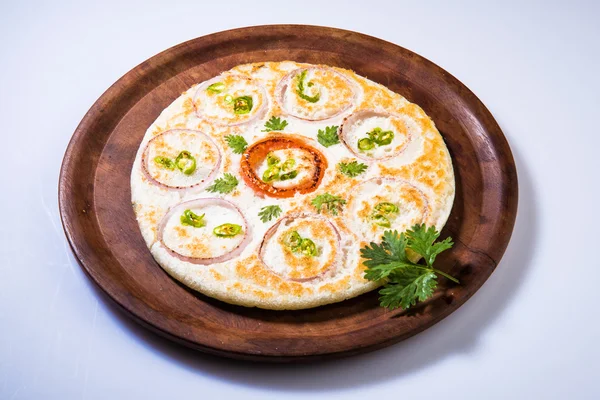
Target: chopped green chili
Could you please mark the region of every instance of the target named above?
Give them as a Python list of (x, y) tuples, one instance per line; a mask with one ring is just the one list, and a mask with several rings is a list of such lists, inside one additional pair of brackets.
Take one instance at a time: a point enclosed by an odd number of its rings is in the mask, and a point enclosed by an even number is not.
[(233, 237), (241, 233), (242, 232), (242, 228), (240, 225), (228, 223), (225, 223), (214, 228), (213, 231), (214, 235), (218, 236), (219, 237)]
[(282, 171), (286, 172), (292, 170), (292, 168), (296, 165), (296, 161), (293, 159), (288, 159), (283, 163), (282, 167)]
[(264, 182), (270, 182), (279, 179), (280, 169), (278, 166), (274, 165), (270, 167), (263, 173), (263, 174), (262, 178)]
[(267, 159), (267, 164), (269, 167), (272, 166), (279, 164), (281, 160), (280, 159), (280, 158), (275, 155), (271, 153), (268, 153), (267, 156), (266, 161)]
[(294, 179), (298, 175), (298, 171), (295, 170), (284, 174), (282, 174), (279, 176), (279, 180), (282, 181)]
[(206, 224), (204, 220), (205, 214), (200, 215), (200, 216), (194, 213), (188, 208), (180, 217), (180, 221), (182, 225), (186, 225), (198, 228), (205, 226)]
[(389, 214), (398, 213), (399, 209), (395, 204), (387, 202), (382, 202), (377, 204), (374, 208), (377, 211), (384, 215)]
[(374, 222), (377, 225), (383, 227), (388, 227), (388, 229), (391, 225), (390, 220), (386, 217), (384, 215), (378, 214), (373, 214), (371, 218)]
[[(305, 93), (304, 83), (307, 74), (307, 70), (303, 70), (298, 76), (298, 81), (296, 93), (298, 94), (300, 98), (312, 103), (316, 103), (320, 98), (320, 93), (316, 93), (314, 96), (310, 96)], [(312, 87), (313, 83), (311, 81), (307, 82), (307, 87)]]
[(283, 240), (285, 245), (289, 247), (293, 250), (297, 249), (301, 244), (302, 243), (302, 239), (298, 232), (296, 231), (292, 231)]
[(308, 256), (317, 256), (318, 254), (317, 248), (315, 244), (312, 240), (305, 238), (301, 240), (300, 248), (300, 252), (305, 255)]
[(370, 138), (363, 138), (358, 140), (358, 149), (361, 151), (367, 151), (372, 149), (376, 146)]
[(224, 83), (220, 82), (216, 82), (208, 86), (207, 91), (217, 94), (222, 92), (225, 88), (225, 87)]
[(158, 156), (154, 158), (154, 162), (165, 168), (169, 170), (174, 170), (175, 168), (175, 163), (170, 159), (171, 158)]
[(242, 97), (238, 97), (233, 100), (234, 108), (234, 113), (237, 114), (247, 114), (252, 110), (253, 106), (253, 101), (252, 97), (248, 96), (240, 96)]
[(196, 159), (192, 156), (190, 152), (185, 150), (180, 152), (175, 161), (176, 167), (186, 175), (192, 175), (196, 169)]

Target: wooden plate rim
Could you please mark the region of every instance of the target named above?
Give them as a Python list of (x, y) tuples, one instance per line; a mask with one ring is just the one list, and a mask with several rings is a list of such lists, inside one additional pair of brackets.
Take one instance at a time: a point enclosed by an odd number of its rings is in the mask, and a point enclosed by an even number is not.
[(122, 293), (115, 291), (91, 265), (95, 262), (90, 255), (94, 251), (85, 240), (82, 232), (77, 231), (73, 222), (81, 216), (67, 205), (75, 192), (69, 179), (76, 165), (75, 154), (84, 143), (85, 133), (93, 127), (103, 109), (115, 99), (123, 95), (126, 90), (123, 83), (137, 79), (143, 79), (143, 75), (138, 72), (153, 65), (155, 68), (171, 59), (177, 59), (190, 47), (199, 42), (218, 42), (221, 38), (230, 40), (252, 34), (276, 32), (282, 33), (300, 30), (310, 31), (324, 35), (330, 33), (361, 40), (390, 51), (398, 51), (404, 56), (414, 57), (427, 67), (443, 75), (445, 80), (450, 84), (461, 89), (461, 97), (472, 107), (476, 109), (486, 132), (494, 133), (489, 138), (495, 148), (501, 149), (502, 174), (503, 181), (498, 183), (503, 189), (505, 212), (494, 233), (490, 238), (496, 245), (492, 252), (485, 254), (495, 265), (499, 262), (508, 244), (516, 217), (518, 198), (518, 189), (515, 164), (508, 144), (500, 128), (487, 108), (464, 84), (440, 67), (420, 55), (392, 43), (360, 33), (334, 28), (305, 25), (264, 25), (228, 30), (190, 40), (165, 50), (133, 68), (103, 93), (86, 114), (73, 134), (65, 153), (60, 172), (58, 190), (60, 216), (68, 242), (79, 264), (96, 285), (129, 316), (139, 323), (159, 334), (184, 345), (212, 354), (240, 359), (283, 362), (296, 361), (308, 361), (356, 354), (384, 347), (416, 334), (438, 322), (462, 305), (489, 277), (493, 270), (486, 275), (468, 296), (449, 306), (438, 317), (416, 327), (410, 334), (399, 337), (392, 336), (376, 342), (358, 344), (356, 348), (312, 354), (298, 355), (282, 355), (256, 354), (225, 347), (208, 346), (175, 334), (144, 317), (148, 311), (123, 301)]

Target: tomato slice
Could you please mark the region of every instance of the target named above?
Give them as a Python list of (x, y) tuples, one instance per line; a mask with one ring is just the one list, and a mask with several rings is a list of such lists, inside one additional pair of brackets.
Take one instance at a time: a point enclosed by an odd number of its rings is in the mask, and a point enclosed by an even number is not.
[[(282, 198), (291, 197), (298, 193), (309, 193), (317, 189), (321, 182), (327, 167), (327, 162), (325, 156), (315, 148), (309, 145), (304, 138), (294, 135), (279, 135), (275, 136), (270, 136), (255, 143), (248, 147), (243, 154), (241, 160), (241, 175), (247, 185), (257, 193), (266, 195), (270, 197)], [(270, 182), (263, 181), (257, 172), (271, 151), (299, 148), (310, 157), (310, 162), (314, 167), (311, 175), (301, 180), (296, 184), (292, 186), (280, 187), (276, 187)]]

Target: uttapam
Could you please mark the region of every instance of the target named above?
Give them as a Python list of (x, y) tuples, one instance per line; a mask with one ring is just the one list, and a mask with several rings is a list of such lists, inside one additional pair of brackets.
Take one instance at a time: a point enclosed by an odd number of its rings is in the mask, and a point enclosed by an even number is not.
[(384, 230), (404, 231), (420, 222), (441, 230), (448, 218), (454, 199), (455, 183), (451, 157), (432, 119), (417, 105), (380, 84), (342, 68), (285, 61), (239, 65), (190, 88), (169, 105), (150, 126), (142, 139), (131, 173), (132, 205), (144, 240), (158, 264), (175, 279), (204, 294), (232, 304), (269, 309), (303, 309), (345, 300), (379, 287), (378, 283), (365, 280), (360, 248), (371, 242), (379, 242)]

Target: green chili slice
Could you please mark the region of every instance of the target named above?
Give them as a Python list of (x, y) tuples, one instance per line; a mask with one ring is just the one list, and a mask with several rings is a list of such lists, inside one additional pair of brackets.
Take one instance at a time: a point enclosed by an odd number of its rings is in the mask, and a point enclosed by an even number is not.
[(378, 133), (377, 131), (377, 136), (373, 139), (376, 144), (380, 146), (392, 144), (391, 143), (394, 137), (394, 133), (390, 130), (391, 131), (382, 131), (380, 128)]
[(296, 170), (283, 174), (280, 175), (279, 180), (282, 181), (293, 179), (298, 176), (298, 172), (299, 171)]
[(391, 227), (391, 224), (389, 219), (383, 215), (379, 214), (376, 214), (371, 217), (371, 218), (374, 222), (377, 225), (383, 227), (387, 227), (387, 228)]
[(233, 97), (231, 95), (228, 95), (224, 96), (224, 102), (228, 104), (232, 104), (234, 101)]
[(308, 256), (317, 256), (318, 254), (317, 248), (315, 244), (312, 240), (305, 238), (301, 240), (300, 248), (300, 252), (305, 255)]
[(196, 160), (189, 151), (181, 151), (177, 157), (175, 161), (176, 167), (186, 175), (192, 175), (196, 169)]
[(233, 237), (241, 233), (242, 232), (242, 228), (240, 225), (228, 223), (225, 223), (214, 228), (213, 231), (214, 235), (218, 236), (219, 237)]
[(160, 165), (160, 166), (169, 170), (174, 170), (175, 168), (175, 163), (170, 159), (171, 158), (158, 156), (154, 158), (154, 162)]
[[(316, 103), (320, 98), (320, 93), (315, 94), (314, 96), (310, 96), (304, 93), (305, 88), (304, 83), (307, 74), (307, 70), (303, 70), (298, 76), (298, 81), (297, 88), (296, 92), (300, 98), (312, 103)], [(307, 84), (308, 87), (312, 87), (313, 83), (309, 81)]]
[(205, 226), (206, 224), (204, 220), (205, 214), (200, 215), (200, 216), (194, 213), (189, 209), (186, 209), (180, 218), (181, 225), (186, 225), (198, 228)]
[(286, 172), (292, 170), (292, 168), (296, 165), (296, 161), (293, 159), (287, 159), (283, 164), (281, 168), (282, 168), (282, 171)]
[(381, 202), (383, 203), (378, 203), (374, 208), (376, 209), (375, 210), (384, 215), (398, 213), (399, 209), (395, 204), (387, 202)]
[(225, 84), (221, 82), (217, 82), (208, 86), (207, 91), (217, 94), (222, 92), (225, 88)]
[(367, 132), (368, 138), (375, 142), (379, 134), (382, 130), (380, 127), (377, 127), (372, 130), (373, 131)]
[(283, 241), (285, 245), (289, 247), (293, 250), (297, 249), (301, 244), (302, 243), (302, 239), (298, 232), (296, 231), (292, 231), (285, 237)]
[(372, 149), (376, 146), (370, 138), (363, 138), (359, 140), (358, 141), (358, 149), (361, 151), (367, 151)]
[(262, 180), (265, 182), (271, 182), (271, 181), (279, 179), (280, 169), (278, 166), (274, 165), (270, 167), (263, 173)]
[(280, 158), (275, 155), (271, 153), (268, 153), (267, 156), (266, 161), (267, 159), (267, 165), (270, 167), (279, 164), (281, 160), (280, 159)]
[(234, 113), (237, 114), (248, 114), (252, 109), (253, 105), (253, 101), (252, 97), (248, 96), (240, 96), (242, 97), (238, 97), (233, 100), (234, 108)]

